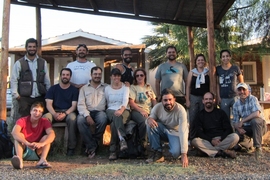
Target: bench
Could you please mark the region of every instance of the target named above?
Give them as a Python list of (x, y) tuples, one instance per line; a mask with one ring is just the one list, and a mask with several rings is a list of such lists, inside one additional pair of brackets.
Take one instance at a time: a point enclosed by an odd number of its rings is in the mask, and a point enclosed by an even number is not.
[[(67, 146), (68, 138), (68, 128), (66, 122), (61, 122), (57, 123), (53, 123), (52, 126), (55, 132), (56, 136), (56, 141), (61, 141), (62, 137), (64, 141), (64, 146), (66, 150)], [(63, 129), (64, 127), (64, 138), (63, 136), (63, 132), (59, 129)]]

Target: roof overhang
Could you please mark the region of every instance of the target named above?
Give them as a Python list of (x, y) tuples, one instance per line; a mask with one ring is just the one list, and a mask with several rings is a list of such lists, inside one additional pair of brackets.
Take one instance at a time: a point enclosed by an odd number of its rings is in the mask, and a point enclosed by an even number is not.
[[(155, 22), (159, 22), (175, 24), (187, 26), (200, 27), (207, 27), (206, 10), (206, 0), (82, 0), (78, 1), (72, 0), (11, 0), (11, 4), (23, 5), (44, 8), (48, 9), (66, 11), (97, 15), (116, 17), (125, 18), (148, 21)], [(231, 6), (236, 0), (213, 0), (214, 27), (218, 28), (222, 18)]]

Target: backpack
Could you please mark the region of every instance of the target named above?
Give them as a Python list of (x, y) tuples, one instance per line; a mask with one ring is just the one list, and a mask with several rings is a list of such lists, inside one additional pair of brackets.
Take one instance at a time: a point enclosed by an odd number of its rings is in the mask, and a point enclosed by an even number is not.
[(127, 158), (134, 159), (140, 156), (141, 155), (140, 148), (138, 128), (137, 123), (136, 123), (133, 121), (129, 121), (129, 122), (125, 124), (126, 136), (126, 140), (128, 148), (128, 149), (124, 151), (120, 151), (118, 157), (121, 158)]
[(5, 120), (0, 120), (0, 159), (7, 158), (8, 158), (12, 157), (13, 153), (12, 154), (13, 148), (13, 144), (7, 132), (7, 125)]

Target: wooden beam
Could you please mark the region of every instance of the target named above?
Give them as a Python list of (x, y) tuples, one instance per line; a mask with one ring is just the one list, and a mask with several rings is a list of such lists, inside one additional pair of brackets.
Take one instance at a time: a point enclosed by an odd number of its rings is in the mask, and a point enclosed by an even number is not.
[(97, 5), (95, 1), (96, 0), (88, 0), (92, 8), (93, 8), (94, 12), (98, 12), (99, 10)]
[(54, 1), (56, 0), (46, 0), (55, 7), (58, 7), (58, 4)]
[(38, 42), (37, 54), (40, 56), (42, 56), (42, 49), (41, 51), (42, 43), (41, 45), (42, 41), (42, 34), (41, 30), (42, 32), (41, 28), (42, 24), (41, 26), (41, 11), (40, 7), (37, 6), (36, 9), (36, 38)]
[(137, 0), (133, 0), (133, 4), (134, 14), (135, 16), (139, 16), (138, 7), (138, 1)]
[(1, 49), (0, 70), (0, 103), (1, 101), (0, 110), (0, 119), (5, 120), (6, 120), (6, 94), (7, 84), (7, 80), (8, 70), (7, 72), (8, 66), (8, 57), (9, 39), (9, 35), (10, 15), (10, 0), (5, 0), (3, 4), (3, 12), (2, 31)]
[(190, 70), (191, 70), (195, 67), (194, 56), (194, 38), (193, 34), (192, 27), (188, 26), (187, 29), (188, 41), (188, 45), (190, 60)]
[(180, 0), (180, 3), (179, 3), (177, 11), (175, 15), (174, 20), (176, 20), (180, 17), (183, 7), (183, 3), (184, 5), (185, 0)]
[(217, 93), (217, 82), (215, 72), (216, 74), (216, 68), (215, 53), (214, 34), (214, 23), (213, 4), (213, 0), (206, 0), (206, 12), (207, 26), (208, 48), (209, 66), (210, 87), (210, 90), (216, 97)]

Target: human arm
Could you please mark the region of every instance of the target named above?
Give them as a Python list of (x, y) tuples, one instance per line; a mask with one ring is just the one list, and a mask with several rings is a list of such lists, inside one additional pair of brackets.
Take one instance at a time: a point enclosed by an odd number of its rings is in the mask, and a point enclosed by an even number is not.
[(48, 89), (52, 86), (51, 85), (48, 69), (46, 60), (44, 63), (44, 68), (45, 74), (44, 79), (44, 83), (46, 87), (46, 90), (50, 90)]
[(161, 99), (160, 88), (160, 84), (161, 80), (160, 79), (156, 79), (155, 82), (155, 87), (157, 96), (157, 100), (159, 103)]
[(186, 107), (189, 108), (190, 106), (190, 89), (192, 76), (193, 72), (191, 71), (190, 71), (187, 78), (186, 85)]
[(60, 115), (63, 113), (59, 112), (56, 112), (54, 108), (53, 107), (53, 100), (51, 99), (45, 99), (46, 105), (46, 107), (50, 114), (51, 113), (53, 117), (56, 121), (62, 121), (60, 120), (63, 115)]
[(243, 83), (244, 81), (243, 75), (241, 73), (239, 76), (238, 74), (237, 80), (238, 78), (238, 83)]
[(134, 100), (130, 98), (129, 101), (130, 107), (135, 110), (142, 114), (143, 117), (148, 117), (148, 113), (143, 109), (136, 104)]
[(37, 142), (32, 142), (31, 145), (33, 148), (34, 149), (38, 149), (43, 147), (48, 144), (50, 144), (54, 141), (55, 137), (55, 133), (53, 129), (52, 128), (51, 126), (50, 128), (48, 128), (44, 131), (46, 131), (46, 137), (43, 141)]
[(34, 147), (31, 147), (31, 143), (26, 140), (24, 135), (21, 133), (22, 127), (16, 124), (15, 125), (11, 133), (14, 139), (15, 140), (23, 144), (24, 144), (29, 147), (32, 148)]
[(179, 113), (179, 125), (178, 129), (179, 133), (179, 137), (181, 149), (181, 157), (182, 167), (188, 167), (188, 159), (187, 155), (188, 147), (188, 142), (189, 126), (187, 118), (187, 114), (185, 110), (182, 106), (180, 106)]
[(20, 100), (20, 96), (18, 92), (18, 81), (20, 78), (21, 66), (19, 60), (14, 64), (12, 71), (12, 73), (10, 81), (11, 87), (12, 97), (18, 100), (19, 98)]

